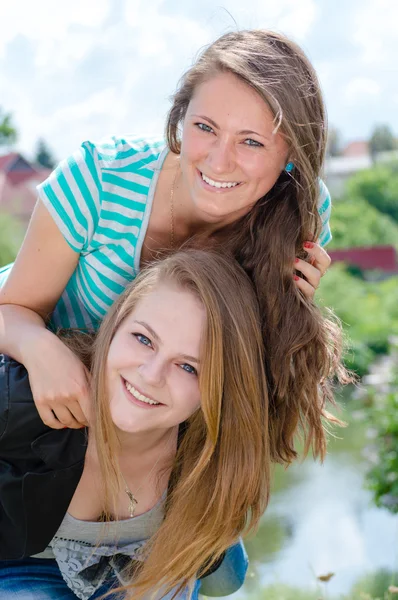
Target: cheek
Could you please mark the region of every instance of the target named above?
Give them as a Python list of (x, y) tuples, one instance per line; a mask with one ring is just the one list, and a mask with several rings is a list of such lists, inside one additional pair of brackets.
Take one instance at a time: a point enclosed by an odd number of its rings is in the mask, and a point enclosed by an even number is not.
[(204, 134), (194, 129), (195, 128), (188, 127), (183, 133), (182, 139), (181, 152), (181, 162), (192, 162), (197, 160), (201, 158), (205, 153), (209, 143), (206, 139)]
[(275, 157), (267, 157), (267, 155), (259, 155), (255, 156), (245, 156), (241, 157), (242, 161), (241, 163), (244, 170), (250, 180), (256, 183), (265, 183), (273, 179), (279, 175), (279, 161), (275, 161)]
[(176, 390), (178, 390), (178, 409), (184, 417), (184, 420), (190, 416), (200, 407), (201, 401), (198, 380), (197, 378), (192, 377), (193, 381), (176, 381), (174, 385)]

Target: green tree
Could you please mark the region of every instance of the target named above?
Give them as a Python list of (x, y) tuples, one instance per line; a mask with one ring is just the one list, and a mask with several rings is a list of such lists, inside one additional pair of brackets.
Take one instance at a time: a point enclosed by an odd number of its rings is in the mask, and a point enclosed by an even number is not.
[(387, 164), (379, 164), (370, 169), (365, 170), (358, 173), (349, 180), (347, 184), (347, 198), (353, 198), (362, 197), (372, 206), (382, 213), (389, 216), (398, 223), (398, 160)]
[(369, 148), (372, 156), (380, 152), (395, 150), (396, 146), (395, 139), (390, 127), (387, 125), (377, 125), (374, 129), (370, 138), (369, 143)]
[(368, 473), (368, 485), (372, 492), (374, 501), (377, 506), (383, 506), (393, 513), (398, 513), (398, 394), (398, 370), (397, 368), (395, 383), (391, 384), (388, 392), (382, 395), (379, 394), (368, 414), (369, 422), (375, 434), (372, 446), (373, 452), (369, 455), (376, 457)]
[(323, 279), (319, 292), (318, 300), (321, 305), (331, 307), (341, 320), (348, 340), (348, 351), (345, 358), (347, 365), (354, 370), (361, 376), (366, 373), (370, 365), (374, 361), (377, 354), (389, 352), (391, 336), (398, 335), (398, 304), (396, 300), (398, 296), (398, 276), (376, 283), (362, 280), (351, 275), (343, 263), (337, 263), (329, 269), (327, 276)]
[(330, 249), (336, 248), (347, 248), (363, 246), (382, 245), (389, 244), (394, 245), (398, 250), (398, 224), (387, 215), (380, 212), (374, 207), (369, 204), (362, 196), (348, 193), (348, 196), (335, 203), (332, 210), (331, 225), (333, 239), (330, 245)]
[(39, 139), (38, 141), (35, 159), (36, 163), (37, 163), (44, 167), (49, 169), (53, 169), (56, 163), (57, 162), (53, 156), (51, 151), (43, 139)]
[(0, 267), (14, 260), (23, 238), (23, 233), (22, 228), (16, 219), (5, 213), (0, 213)]
[(10, 113), (5, 113), (0, 107), (0, 145), (11, 145), (15, 143), (17, 138), (17, 132), (15, 128), (12, 123), (12, 117)]

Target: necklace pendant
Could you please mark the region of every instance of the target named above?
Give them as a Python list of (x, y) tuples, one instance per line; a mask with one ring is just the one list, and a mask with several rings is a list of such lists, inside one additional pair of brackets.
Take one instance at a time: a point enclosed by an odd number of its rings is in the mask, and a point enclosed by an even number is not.
[(125, 491), (129, 499), (129, 512), (130, 518), (134, 517), (135, 513), (135, 509), (138, 502), (131, 491), (126, 488)]

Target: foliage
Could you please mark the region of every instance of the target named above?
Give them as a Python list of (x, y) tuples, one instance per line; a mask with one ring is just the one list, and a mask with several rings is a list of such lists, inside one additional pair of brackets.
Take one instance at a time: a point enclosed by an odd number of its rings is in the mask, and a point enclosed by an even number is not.
[(398, 367), (395, 380), (390, 390), (383, 395), (378, 395), (368, 416), (370, 425), (375, 435), (373, 445), (373, 465), (368, 474), (368, 482), (377, 506), (384, 506), (393, 513), (398, 513)]
[(329, 248), (350, 248), (354, 247), (391, 244), (398, 248), (398, 224), (389, 217), (372, 206), (361, 195), (348, 194), (348, 196), (334, 203), (332, 211), (331, 226), (333, 238)]
[(350, 179), (347, 185), (347, 197), (352, 199), (361, 198), (367, 201), (373, 207), (382, 213), (390, 217), (398, 224), (398, 160), (390, 163), (377, 165), (371, 169), (369, 169), (359, 172)]
[(369, 143), (370, 153), (373, 155), (380, 152), (393, 150), (396, 146), (394, 136), (391, 129), (388, 125), (377, 125), (374, 129), (370, 138)]
[(343, 263), (337, 263), (329, 269), (327, 276), (323, 279), (319, 294), (320, 305), (333, 307), (333, 309), (342, 322), (349, 341), (350, 349), (346, 356), (346, 364), (360, 375), (365, 374), (377, 354), (388, 352), (390, 335), (398, 335), (398, 277), (392, 277), (381, 282), (370, 282), (351, 275)]
[(14, 144), (17, 138), (17, 132), (15, 128), (12, 123), (12, 117), (10, 113), (4, 113), (0, 107), (0, 145), (10, 145)]
[(23, 237), (22, 228), (16, 219), (5, 213), (0, 213), (0, 267), (14, 260), (17, 253)]
[(56, 161), (51, 151), (43, 139), (39, 139), (38, 141), (36, 153), (35, 157), (35, 161), (40, 165), (45, 168), (52, 169), (55, 167)]

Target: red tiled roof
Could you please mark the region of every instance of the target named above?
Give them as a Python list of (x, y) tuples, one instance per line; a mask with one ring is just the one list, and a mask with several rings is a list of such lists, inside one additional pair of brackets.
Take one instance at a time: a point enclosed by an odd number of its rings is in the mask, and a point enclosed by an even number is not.
[(369, 146), (367, 141), (361, 140), (356, 140), (358, 141), (353, 141), (346, 145), (342, 151), (342, 155), (346, 157), (354, 156), (356, 157), (361, 156), (365, 156), (369, 155)]
[(19, 155), (15, 152), (0, 156), (0, 170), (3, 171), (7, 170), (7, 166), (15, 160), (18, 156)]
[(26, 221), (28, 221), (33, 210), (37, 197), (36, 186), (44, 180), (50, 173), (50, 169), (37, 168), (31, 164), (18, 153), (11, 153), (0, 157), (0, 209)]
[(398, 273), (398, 267), (397, 252), (393, 246), (375, 246), (371, 247), (361, 247), (349, 249), (341, 249), (331, 250), (329, 254), (333, 262), (339, 262), (343, 261), (349, 264), (355, 265), (364, 270), (378, 270), (391, 273)]

